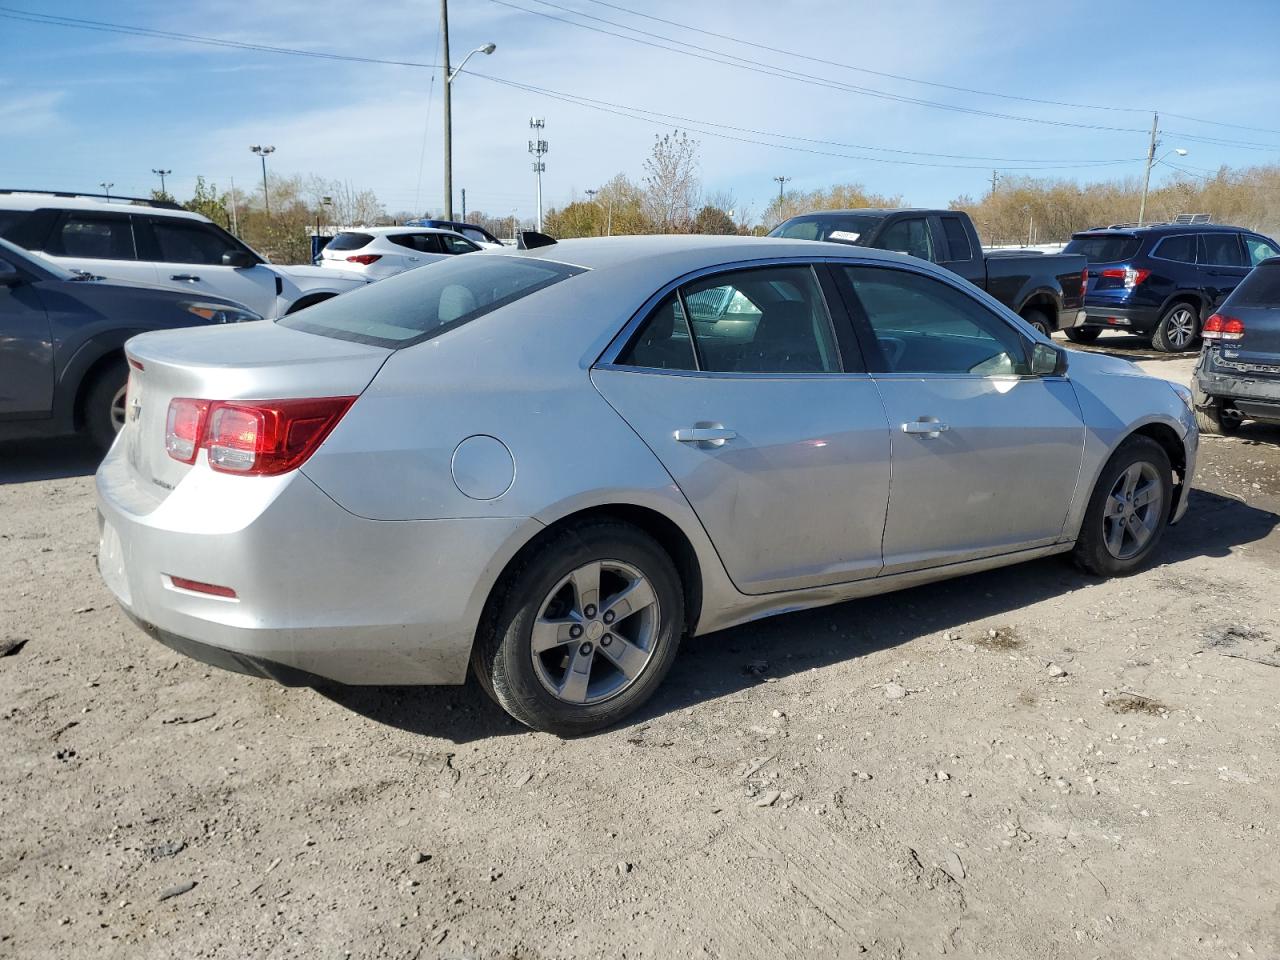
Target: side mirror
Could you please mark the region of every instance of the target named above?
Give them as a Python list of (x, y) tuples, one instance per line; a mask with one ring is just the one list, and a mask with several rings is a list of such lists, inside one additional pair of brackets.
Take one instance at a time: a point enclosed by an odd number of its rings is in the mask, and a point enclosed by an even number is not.
[(236, 250), (224, 253), (221, 259), (222, 265), (239, 269), (252, 267), (257, 265), (257, 259), (245, 251)]
[(1053, 345), (1038, 342), (1033, 345), (1031, 361), (1031, 373), (1035, 376), (1062, 376), (1066, 374), (1068, 367), (1068, 356), (1066, 350)]
[(22, 276), (17, 269), (9, 262), (4, 260), (0, 260), (0, 286), (5, 287), (11, 287), (21, 283)]

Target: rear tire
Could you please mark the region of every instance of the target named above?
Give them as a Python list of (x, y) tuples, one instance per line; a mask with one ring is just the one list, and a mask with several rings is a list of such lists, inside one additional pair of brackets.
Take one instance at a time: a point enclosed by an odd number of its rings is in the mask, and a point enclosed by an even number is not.
[(1152, 346), (1157, 350), (1163, 352), (1184, 352), (1193, 348), (1196, 344), (1199, 334), (1200, 320), (1196, 305), (1183, 301), (1171, 305), (1161, 318), (1152, 336)]
[(623, 523), (603, 520), (568, 529), (545, 542), (500, 583), (473, 650), (472, 667), (482, 687), (516, 720), (531, 728), (564, 736), (580, 735), (611, 726), (633, 712), (652, 695), (673, 664), (684, 629), (683, 591), (674, 563), (658, 543), (641, 530)]
[(1167, 525), (1173, 500), (1172, 470), (1168, 455), (1158, 443), (1146, 436), (1132, 436), (1121, 444), (1104, 467), (1089, 501), (1073, 554), (1076, 564), (1088, 572), (1105, 577), (1130, 575), (1143, 565), (1159, 542)]
[(1039, 309), (1028, 309), (1023, 312), (1022, 317), (1025, 321), (1046, 337), (1051, 337), (1053, 332), (1054, 328), (1047, 314)]
[(1238, 418), (1223, 416), (1223, 400), (1216, 398), (1210, 398), (1196, 390), (1192, 393), (1195, 406), (1195, 417), (1200, 433), (1204, 435), (1217, 436), (1231, 435), (1238, 431), (1241, 424)]
[(1081, 327), (1066, 327), (1063, 331), (1069, 341), (1079, 344), (1091, 344), (1097, 341), (1100, 336), (1101, 330), (1097, 328)]
[(119, 431), (123, 427), (126, 415), (125, 398), (128, 376), (128, 367), (124, 361), (118, 360), (108, 364), (96, 373), (83, 394), (80, 415), (84, 433), (95, 446), (104, 453), (109, 449)]

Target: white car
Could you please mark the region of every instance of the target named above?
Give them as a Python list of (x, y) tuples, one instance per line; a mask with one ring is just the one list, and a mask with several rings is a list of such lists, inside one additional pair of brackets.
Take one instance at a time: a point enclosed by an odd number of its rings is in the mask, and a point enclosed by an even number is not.
[(410, 226), (364, 227), (338, 233), (321, 251), (321, 267), (354, 271), (371, 280), (382, 279), (453, 255), (476, 252), (481, 249), (480, 245), (449, 230)]
[(241, 304), (263, 318), (274, 319), (367, 284), (370, 280), (354, 271), (342, 273), (313, 266), (277, 266), (207, 218), (162, 201), (49, 192), (0, 190), (0, 236), (65, 268), (113, 279), (148, 282), (175, 289), (227, 298)]

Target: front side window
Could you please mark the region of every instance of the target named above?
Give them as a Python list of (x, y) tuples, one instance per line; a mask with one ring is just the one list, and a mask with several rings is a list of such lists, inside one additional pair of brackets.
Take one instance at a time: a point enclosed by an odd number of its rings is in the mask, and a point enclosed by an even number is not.
[(457, 257), (438, 261), (429, 269), (411, 270), (352, 291), (276, 320), (280, 325), (330, 337), (392, 348), (406, 347), (450, 330), (586, 271), (582, 268), (534, 258), (495, 255), (480, 257)]
[(1245, 236), (1244, 240), (1249, 257), (1250, 265), (1255, 266), (1270, 258), (1280, 256), (1280, 253), (1272, 243), (1262, 237), (1254, 236)]
[(223, 254), (240, 251), (236, 245), (217, 231), (202, 223), (173, 219), (155, 218), (150, 222), (158, 249), (158, 254), (160, 262), (208, 265), (221, 265)]
[(1169, 236), (1160, 241), (1152, 255), (1157, 258), (1189, 264), (1195, 264), (1197, 255), (1196, 235)]
[(127, 216), (72, 212), (65, 215), (49, 241), (47, 252), (52, 255), (90, 259), (126, 260), (137, 260), (136, 251), (131, 221)]
[(1200, 253), (1199, 262), (1203, 265), (1230, 266), (1246, 266), (1238, 236), (1233, 233), (1207, 233), (1200, 235)]
[(876, 243), (879, 248), (903, 253), (930, 261), (936, 260), (928, 224), (924, 218), (908, 218), (896, 222), (887, 227), (882, 235)]
[(1026, 343), (1017, 330), (966, 293), (939, 280), (909, 271), (872, 267), (840, 267), (847, 278), (879, 348), (881, 372), (907, 374), (955, 374), (989, 376), (1028, 375)]
[(973, 255), (968, 233), (959, 217), (943, 216), (941, 222), (949, 250), (949, 260), (954, 262), (972, 260)]
[(464, 228), (459, 232), (465, 237), (477, 243), (494, 242), (491, 238), (486, 235), (483, 231), (475, 228)]

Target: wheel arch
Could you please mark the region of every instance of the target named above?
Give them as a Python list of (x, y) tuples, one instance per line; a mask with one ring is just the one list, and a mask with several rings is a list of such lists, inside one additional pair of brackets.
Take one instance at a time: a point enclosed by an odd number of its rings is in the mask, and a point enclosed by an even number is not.
[(289, 315), (311, 306), (338, 296), (338, 292), (321, 291), (307, 294), (299, 298), (291, 304), (287, 310), (285, 315)]
[(1188, 480), (1187, 473), (1188, 455), (1183, 439), (1173, 427), (1161, 421), (1154, 421), (1142, 425), (1127, 434), (1116, 449), (1130, 438), (1137, 436), (1146, 437), (1158, 443), (1168, 456), (1173, 470), (1173, 495), (1169, 508), (1169, 515), (1171, 519), (1175, 516), (1180, 502), (1188, 493)]
[(1022, 301), (1018, 309), (1018, 314), (1024, 318), (1028, 311), (1044, 312), (1056, 329), (1060, 305), (1060, 298), (1055, 291), (1043, 287), (1032, 290)]
[(104, 334), (87, 341), (78, 348), (61, 372), (55, 384), (54, 419), (60, 430), (73, 431), (81, 428), (84, 397), (93, 380), (104, 369), (113, 363), (125, 361), (124, 346), (126, 341), (136, 334), (144, 331), (140, 329), (131, 329)]
[(1205, 318), (1205, 311), (1207, 307), (1207, 299), (1197, 291), (1183, 289), (1175, 292), (1166, 298), (1159, 308), (1157, 321), (1162, 320), (1166, 313), (1177, 303), (1186, 303), (1195, 307), (1198, 319), (1202, 322)]

